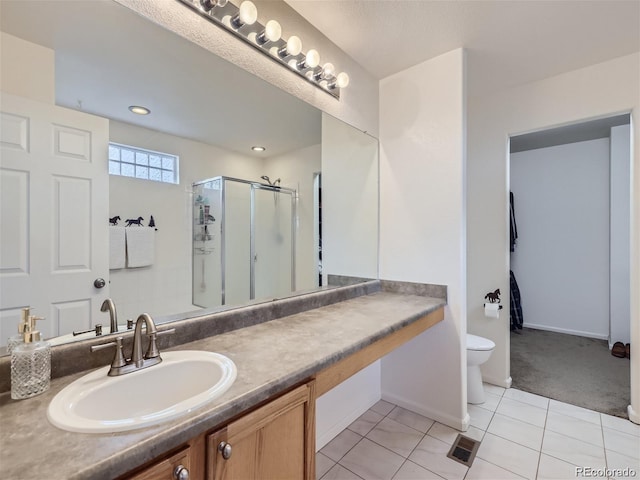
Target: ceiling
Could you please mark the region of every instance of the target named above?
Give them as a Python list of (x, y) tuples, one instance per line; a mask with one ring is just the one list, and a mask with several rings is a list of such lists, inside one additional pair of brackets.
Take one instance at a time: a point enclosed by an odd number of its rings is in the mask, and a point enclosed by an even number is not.
[[(319, 143), (320, 111), (111, 1), (0, 0), (2, 30), (56, 50), (56, 103), (216, 145), (245, 154), (267, 157)], [(547, 1), (537, 0), (286, 0), (294, 9), (377, 78), (382, 78), (461, 46), (468, 50), (468, 93), (470, 97), (540, 79), (640, 50), (640, 0), (568, 0)], [(126, 107), (141, 103), (153, 111), (148, 117), (133, 116)], [(267, 145), (267, 152), (255, 155), (248, 150), (252, 144)]]
[(461, 46), (467, 49), (468, 93), (471, 97), (538, 80), (628, 54), (640, 50), (640, 0), (509, 0), (284, 0), (376, 78), (381, 79)]
[[(320, 143), (321, 112), (313, 107), (196, 45), (164, 29), (111, 0), (71, 1), (25, 0), (0, 0), (0, 18), (2, 31), (55, 50), (55, 100), (57, 104), (175, 135), (196, 140), (254, 157), (269, 157)], [(129, 105), (142, 105), (151, 109), (149, 116), (134, 115), (127, 110)], [(256, 153), (249, 149), (254, 145), (266, 146), (266, 153)]]

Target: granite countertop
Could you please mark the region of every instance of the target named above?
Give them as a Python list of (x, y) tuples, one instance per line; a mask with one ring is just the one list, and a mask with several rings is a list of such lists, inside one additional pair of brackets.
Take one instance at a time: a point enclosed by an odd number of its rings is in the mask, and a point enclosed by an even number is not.
[[(334, 363), (445, 305), (445, 299), (381, 291), (185, 344), (173, 349), (214, 351), (230, 357), (237, 366), (238, 376), (231, 388), (219, 398), (190, 414), (159, 425), (117, 434), (85, 434), (66, 432), (51, 425), (46, 418), (47, 405), (61, 389), (87, 372), (52, 380), (50, 390), (39, 396), (19, 401), (11, 401), (9, 393), (0, 394), (0, 463), (5, 477), (22, 479), (86, 479), (113, 478), (149, 461), (196, 436), (219, 425), (236, 415), (304, 380)], [(145, 400), (132, 398), (133, 402)]]

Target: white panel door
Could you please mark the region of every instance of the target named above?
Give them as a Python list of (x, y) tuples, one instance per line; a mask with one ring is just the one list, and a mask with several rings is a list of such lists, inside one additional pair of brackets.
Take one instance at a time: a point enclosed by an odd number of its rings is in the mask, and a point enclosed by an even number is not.
[[(21, 308), (31, 305), (36, 315), (47, 317), (39, 326), (45, 337), (60, 335), (94, 326), (92, 319), (98, 318), (101, 302), (108, 297), (108, 119), (3, 93), (0, 105), (0, 345), (5, 345), (7, 338), (15, 333)], [(99, 290), (93, 284), (96, 278), (103, 278), (107, 285)]]

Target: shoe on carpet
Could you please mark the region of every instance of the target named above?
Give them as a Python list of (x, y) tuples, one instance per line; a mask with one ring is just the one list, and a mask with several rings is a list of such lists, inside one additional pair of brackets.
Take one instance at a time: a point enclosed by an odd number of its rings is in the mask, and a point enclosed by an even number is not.
[(613, 356), (620, 358), (625, 358), (626, 356), (626, 349), (625, 345), (621, 342), (615, 342), (612, 348), (611, 353)]

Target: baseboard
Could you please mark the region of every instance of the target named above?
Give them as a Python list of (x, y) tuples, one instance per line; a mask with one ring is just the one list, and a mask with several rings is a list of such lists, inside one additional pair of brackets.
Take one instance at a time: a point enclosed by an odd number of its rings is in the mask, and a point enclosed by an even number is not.
[(397, 405), (401, 407), (424, 416), (455, 429), (459, 431), (466, 431), (469, 426), (470, 418), (467, 413), (462, 419), (425, 407), (425, 406), (390, 393), (382, 392), (382, 399), (386, 401)]
[(316, 453), (357, 419), (377, 402), (377, 400), (372, 403), (362, 404), (355, 407), (347, 414), (338, 420), (324, 432), (318, 432), (316, 440)]
[(488, 383), (494, 385), (504, 388), (511, 388), (512, 384), (512, 379), (510, 376), (506, 379), (502, 379), (495, 377), (488, 376), (483, 373), (482, 375), (483, 381), (484, 383)]
[(627, 410), (628, 416), (630, 421), (636, 424), (640, 424), (640, 414), (633, 409), (631, 405), (628, 405)]
[(598, 334), (591, 332), (559, 328), (551, 326), (535, 324), (528, 323), (524, 323), (522, 327), (528, 328), (548, 331), (567, 334), (584, 337), (597, 339), (602, 340), (609, 340), (609, 334)]

